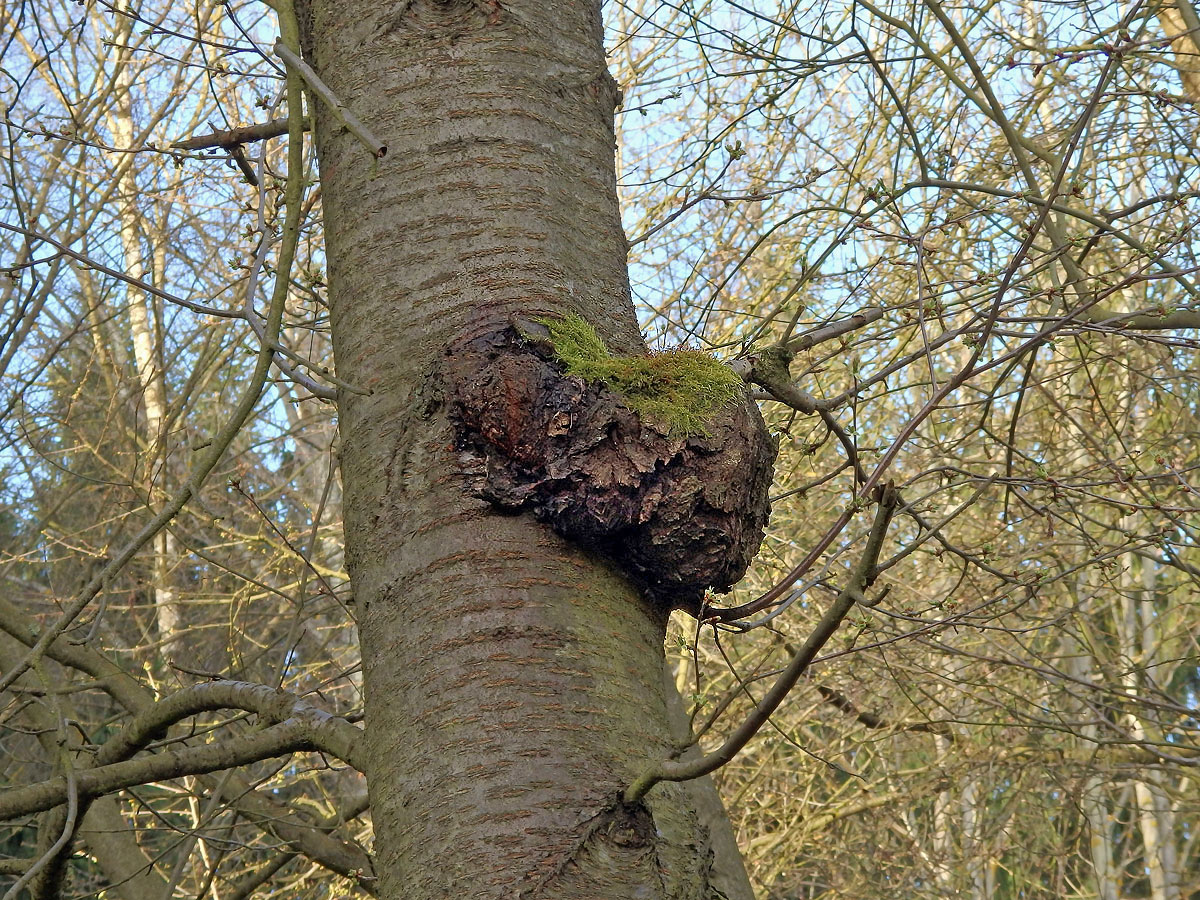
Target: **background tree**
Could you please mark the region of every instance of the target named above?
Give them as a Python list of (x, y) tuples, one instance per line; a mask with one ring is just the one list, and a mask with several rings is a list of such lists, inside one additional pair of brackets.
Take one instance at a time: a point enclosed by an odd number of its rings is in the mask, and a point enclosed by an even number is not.
[[(927, 525), (897, 516), (898, 553), (880, 577), (891, 593), (875, 610), (858, 612), (841, 646), (772, 720), (777, 727), (722, 774), (756, 882), (775, 896), (971, 893), (975, 896), (1191, 896), (1194, 885), (1195, 645), (1195, 394), (1190, 373), (1196, 367), (1192, 155), (1196, 111), (1186, 81), (1194, 50), (1161, 24), (1192, 7), (1011, 4), (956, 11), (932, 3), (823, 7), (821, 13), (708, 3), (676, 11), (651, 3), (616, 10), (618, 77), (626, 85), (624, 161), (636, 283), (645, 284), (665, 340), (703, 340), (718, 348), (797, 330), (872, 303), (889, 312), (853, 341), (802, 355), (802, 387), (833, 402), (868, 477), (893, 476)], [(848, 542), (813, 566), (761, 641), (682, 633), (680, 684), (692, 685), (700, 722), (749, 700), (821, 613)], [(772, 552), (787, 572), (853, 498), (846, 455), (821, 422), (781, 411), (784, 438), (771, 535), (745, 595), (768, 588)]]
[[(622, 353), (685, 345), (709, 350), (752, 380), (779, 446), (771, 530), (753, 570), (732, 596), (673, 626), (667, 652), (701, 746), (711, 751), (767, 722), (719, 777), (756, 890), (767, 896), (1191, 897), (1196, 884), (1196, 408), (1194, 8), (1189, 4), (844, 4), (610, 4), (606, 62), (621, 88), (619, 177), (633, 288), (629, 292), (610, 161), (612, 103), (595, 4), (410, 3), (379, 11), (320, 4), (299, 10), (306, 57), (343, 107), (307, 97), (320, 151), (321, 185), (297, 115), (302, 107), (290, 13), (252, 4), (3, 5), (5, 122), (3, 563), (4, 817), (9, 893), (251, 896), (488, 894), (627, 896), (646, 883), (660, 896), (747, 893), (711, 793), (676, 777), (660, 675), (662, 614), (613, 567), (525, 516), (506, 516), (463, 493), (445, 382), (469, 341), (519, 317), (580, 312)], [(847, 617), (782, 706), (762, 717), (780, 669), (804, 660), (832, 607)], [(878, 488), (892, 479), (900, 496), (877, 561), (866, 550)], [(341, 479), (347, 491), (350, 588), (342, 556)]]

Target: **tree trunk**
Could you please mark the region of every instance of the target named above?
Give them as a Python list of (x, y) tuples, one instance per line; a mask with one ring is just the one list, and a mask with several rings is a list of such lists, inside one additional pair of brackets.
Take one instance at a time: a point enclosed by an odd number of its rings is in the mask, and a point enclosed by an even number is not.
[[(125, 300), (141, 402), (145, 415), (144, 451), (141, 462), (147, 504), (152, 508), (166, 487), (160, 482), (165, 476), (166, 438), (164, 430), (167, 414), (165, 375), (157, 347), (154, 325), (147, 307), (156, 303), (133, 284), (126, 284)], [(166, 249), (161, 237), (155, 236), (155, 246), (151, 253), (156, 261), (153, 271), (148, 271), (142, 246), (143, 218), (137, 207), (139, 192), (136, 166), (118, 163), (120, 191), (119, 228), (125, 271), (134, 278), (161, 282), (164, 276)], [(181, 634), (180, 612), (171, 583), (171, 559), (176, 553), (175, 542), (169, 531), (164, 530), (152, 540), (151, 593), (163, 659), (173, 662)], [(133, 113), (133, 76), (131, 71), (133, 19), (125, 3), (119, 9), (114, 44), (119, 48), (114, 76), (115, 102), (108, 123), (115, 145), (123, 149), (135, 146), (135, 129)]]
[[(1115, 858), (1113, 836), (1113, 817), (1106, 792), (1107, 781), (1098, 774), (1089, 773), (1085, 776), (1080, 793), (1080, 808), (1087, 825), (1088, 852), (1094, 875), (1097, 900), (1118, 900), (1119, 892), (1118, 880), (1119, 868)], [(1070, 629), (1063, 632), (1063, 669), (1079, 684), (1093, 683), (1094, 658), (1089, 650)], [(1092, 752), (1098, 739), (1099, 727), (1082, 702), (1076, 697), (1072, 697), (1068, 706), (1069, 713), (1085, 724), (1080, 725), (1078, 736), (1084, 752)], [(1086, 584), (1082, 580), (1075, 594), (1082, 616), (1090, 612), (1080, 599), (1088, 594)]]
[[(1160, 669), (1159, 651), (1161, 644), (1158, 636), (1155, 610), (1156, 574), (1154, 564), (1130, 553), (1125, 555), (1125, 566), (1120, 577), (1124, 587), (1122, 602), (1123, 614), (1118, 623), (1122, 662), (1128, 666), (1122, 676), (1127, 691), (1133, 696), (1155, 686), (1143, 683)], [(1142, 838), (1142, 864), (1150, 885), (1150, 900), (1180, 900), (1180, 884), (1174, 844), (1176, 830), (1170, 800), (1164, 789), (1162, 773), (1148, 766), (1143, 776), (1133, 780), (1139, 830)], [(1126, 717), (1126, 727), (1130, 735), (1139, 742), (1151, 740), (1147, 725), (1136, 712), (1130, 711)]]
[(712, 840), (696, 808), (694, 787), (658, 786), (644, 807), (622, 808), (618, 794), (648, 759), (671, 750), (661, 648), (667, 610), (644, 598), (614, 566), (524, 515), (503, 514), (468, 489), (445, 385), (457, 346), (506, 327), (513, 318), (575, 311), (594, 323), (614, 352), (644, 352), (630, 300), (615, 184), (613, 113), (619, 94), (604, 62), (599, 0), (561, 3), (432, 0), (379, 4), (339, 0), (313, 0), (300, 12), (306, 52), (322, 80), (389, 148), (378, 162), (323, 107), (315, 110), (328, 250), (332, 332), (338, 376), (354, 387), (339, 398), (347, 557), (362, 642), (370, 789), (381, 897), (680, 897), (751, 896), (738, 860), (713, 861)]

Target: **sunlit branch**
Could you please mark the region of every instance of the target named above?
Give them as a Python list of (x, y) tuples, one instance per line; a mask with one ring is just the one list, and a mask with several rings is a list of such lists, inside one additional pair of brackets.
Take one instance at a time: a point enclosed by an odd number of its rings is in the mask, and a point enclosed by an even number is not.
[[(173, 142), (170, 146), (175, 149), (192, 151), (210, 148), (218, 148), (230, 150), (242, 144), (272, 139), (287, 134), (289, 122), (287, 116), (264, 122), (226, 130), (220, 130)], [(310, 121), (305, 117), (302, 128), (306, 131), (310, 130)]]
[[(195, 747), (160, 752), (148, 757), (122, 761), (76, 772), (76, 784), (79, 794), (88, 798), (143, 784), (148, 784), (188, 775), (197, 775), (237, 767), (296, 752), (318, 749), (314, 744), (310, 723), (296, 718), (253, 733)], [(59, 777), (35, 784), (9, 789), (0, 794), (0, 821), (50, 809), (62, 803), (68, 798), (69, 788), (65, 778)]]
[(387, 145), (374, 135), (366, 125), (347, 107), (337, 97), (319, 77), (313, 69), (306, 63), (280, 39), (274, 44), (274, 52), (302, 77), (310, 90), (324, 102), (338, 121), (349, 131), (356, 136), (371, 154), (379, 159), (387, 154)]

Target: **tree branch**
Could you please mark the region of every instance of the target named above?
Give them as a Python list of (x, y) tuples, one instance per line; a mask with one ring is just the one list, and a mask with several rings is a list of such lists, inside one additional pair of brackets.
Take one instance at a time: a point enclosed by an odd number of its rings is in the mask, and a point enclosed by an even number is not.
[(819, 327), (790, 340), (752, 352), (732, 363), (734, 369), (746, 382), (760, 385), (776, 399), (804, 414), (833, 408), (834, 404), (827, 400), (818, 400), (792, 382), (789, 367), (796, 354), (874, 322), (882, 318), (883, 310), (877, 307), (868, 307), (849, 317)]
[(359, 751), (360, 730), (343, 719), (313, 706), (297, 695), (260, 684), (235, 681), (215, 681), (190, 686), (159, 701), (135, 717), (133, 721), (101, 748), (96, 757), (96, 766), (102, 766), (132, 757), (169, 726), (201, 712), (225, 709), (240, 709), (256, 713), (264, 720), (276, 723), (290, 720), (307, 723), (315, 747), (328, 752), (361, 772), (365, 767)]
[[(192, 151), (213, 148), (219, 148), (232, 151), (236, 147), (242, 144), (266, 140), (281, 136), (288, 133), (288, 118), (271, 119), (266, 122), (225, 130), (219, 130), (173, 142), (170, 146), (174, 149)], [(304, 131), (311, 131), (311, 123), (306, 116), (301, 124)]]
[(337, 120), (349, 131), (377, 158), (381, 158), (387, 154), (387, 145), (371, 132), (367, 127), (349, 108), (345, 106), (307, 63), (298, 55), (286, 46), (282, 39), (275, 42), (274, 53), (303, 78), (309, 89), (326, 104)]
[(804, 673), (821, 648), (836, 631), (845, 617), (856, 603), (871, 605), (864, 592), (872, 584), (872, 576), (892, 517), (899, 504), (894, 487), (890, 482), (878, 491), (878, 506), (867, 544), (846, 585), (777, 680), (751, 713), (715, 751), (695, 760), (681, 761), (671, 759), (661, 760), (640, 775), (625, 792), (624, 799), (629, 805), (638, 801), (659, 781), (683, 781), (707, 775), (729, 762), (750, 740), (778, 708)]
[[(296, 718), (254, 733), (197, 747), (163, 751), (149, 757), (123, 761), (91, 769), (77, 770), (74, 776), (75, 786), (80, 797), (94, 797), (137, 785), (148, 784), (189, 775), (197, 775), (240, 766), (300, 751), (318, 749), (310, 722)], [(51, 809), (68, 800), (69, 788), (66, 777), (57, 777), (39, 783), (0, 791), (0, 821)]]

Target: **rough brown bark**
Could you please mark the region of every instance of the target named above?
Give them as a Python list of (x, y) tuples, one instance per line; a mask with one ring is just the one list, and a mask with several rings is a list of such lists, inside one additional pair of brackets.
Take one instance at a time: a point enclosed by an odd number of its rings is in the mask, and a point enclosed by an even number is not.
[(616, 798), (649, 756), (668, 752), (671, 741), (662, 677), (665, 613), (612, 565), (528, 516), (505, 514), (470, 490), (439, 371), (448, 349), (502, 329), (514, 318), (577, 312), (596, 325), (614, 353), (644, 353), (629, 297), (613, 165), (615, 86), (603, 62), (600, 2), (404, 2), (383, 5), (345, 0), (315, 0), (301, 12), (308, 59), (337, 96), (389, 144), (386, 159), (377, 162), (319, 109), (315, 110), (330, 269), (331, 321), (339, 376), (370, 394), (344, 392), (340, 401), (348, 567), (355, 584), (367, 703), (367, 756), (377, 863), (383, 897), (696, 897), (749, 896), (743, 874), (714, 875), (712, 842), (692, 803), (693, 788), (670, 785), (656, 791), (647, 807), (621, 808)]
[(602, 382), (588, 382), (566, 374), (550, 346), (509, 328), (451, 349), (440, 370), (464, 452), (460, 459), (474, 493), (511, 512), (527, 510), (575, 543), (605, 554), (659, 605), (700, 614), (706, 589), (726, 593), (745, 573), (761, 543), (770, 510), (769, 495), (776, 447), (747, 392), (712, 415), (705, 434), (679, 435), (641, 418)]

